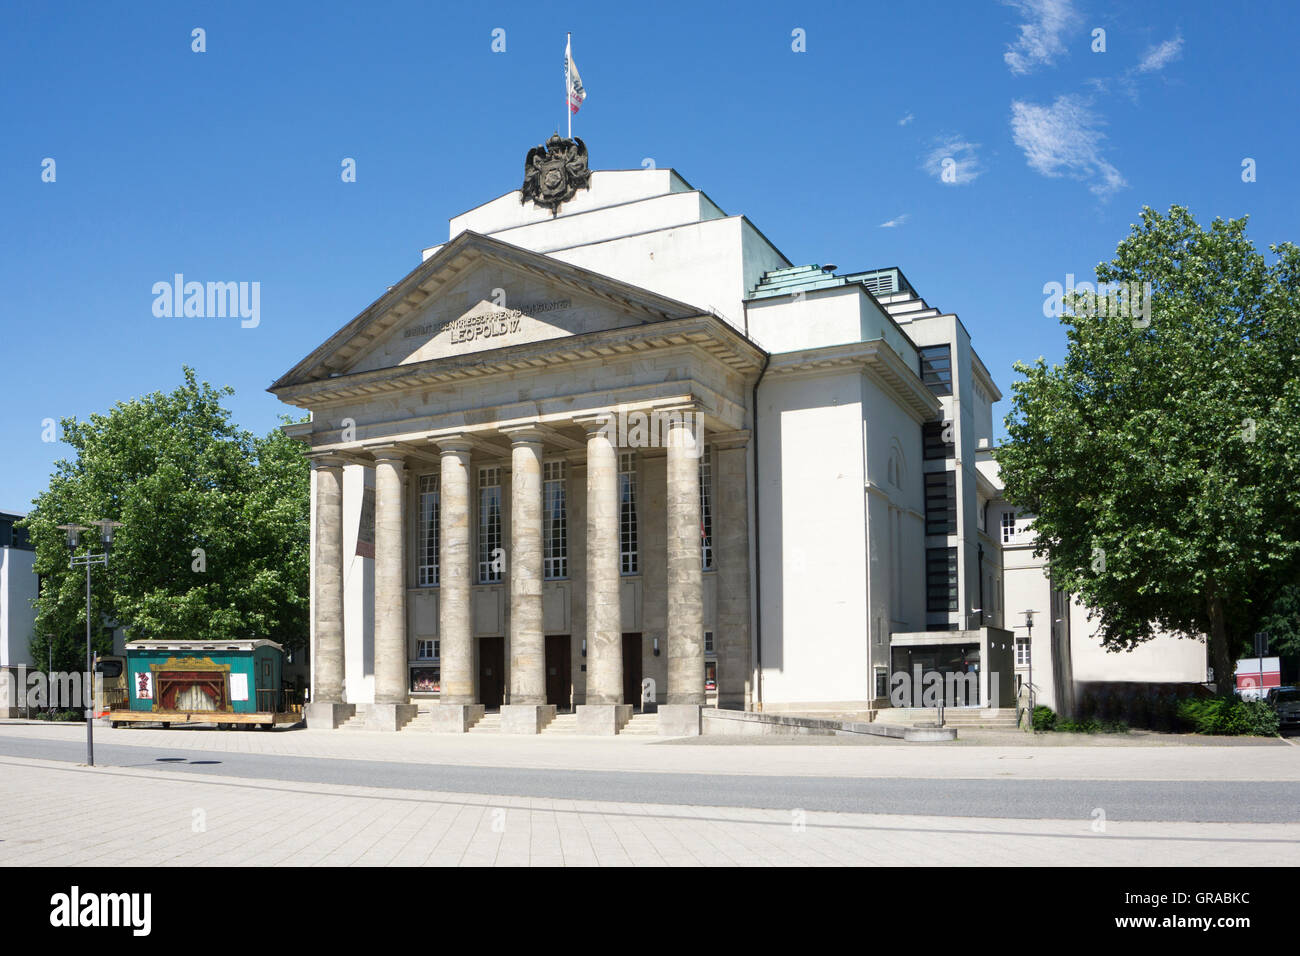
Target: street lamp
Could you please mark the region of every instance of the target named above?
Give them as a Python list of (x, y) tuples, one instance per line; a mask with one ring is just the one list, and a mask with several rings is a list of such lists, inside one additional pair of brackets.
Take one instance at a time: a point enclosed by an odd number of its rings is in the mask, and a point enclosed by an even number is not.
[(1038, 612), (1033, 609), (1028, 609), (1023, 612), (1025, 616), (1028, 635), (1027, 657), (1028, 665), (1028, 695), (1029, 729), (1033, 731), (1034, 713), (1034, 686), (1032, 680), (1032, 670), (1033, 660), (1032, 637), (1033, 616)]
[(98, 554), (92, 553), (91, 542), (87, 541), (85, 554), (76, 554), (82, 533), (92, 529), (81, 525), (69, 524), (57, 526), (66, 533), (66, 541), (70, 554), (70, 568), (85, 566), (86, 571), (86, 643), (87, 685), (85, 689), (87, 741), (87, 766), (94, 766), (93, 751), (94, 695), (95, 665), (91, 633), (91, 566), (98, 564), (107, 567), (115, 529), (122, 526), (120, 522), (107, 519), (100, 519), (90, 523), (100, 529), (100, 541), (103, 551)]

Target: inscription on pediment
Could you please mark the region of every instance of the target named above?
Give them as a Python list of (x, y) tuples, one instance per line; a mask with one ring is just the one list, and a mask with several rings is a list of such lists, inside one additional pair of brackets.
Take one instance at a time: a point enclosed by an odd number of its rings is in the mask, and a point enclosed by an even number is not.
[(486, 339), (504, 338), (500, 344), (506, 344), (520, 332), (525, 322), (541, 314), (568, 311), (573, 304), (569, 298), (525, 304), (516, 309), (501, 309), (453, 318), (438, 322), (428, 322), (409, 327), (403, 333), (403, 338), (435, 338), (446, 335), (443, 341), (450, 345), (463, 345)]

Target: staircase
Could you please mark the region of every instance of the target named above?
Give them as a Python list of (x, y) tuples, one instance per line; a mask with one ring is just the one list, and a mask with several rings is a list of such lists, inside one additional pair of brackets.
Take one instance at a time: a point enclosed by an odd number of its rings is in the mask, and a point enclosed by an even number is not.
[(557, 713), (554, 719), (543, 728), (541, 734), (545, 736), (571, 736), (577, 734), (577, 720), (576, 713)]
[[(944, 708), (944, 726), (958, 728), (1015, 730), (1017, 725), (1015, 708)], [(937, 708), (883, 708), (875, 712), (874, 722), (896, 726), (912, 727), (919, 724), (934, 723), (937, 717)]]
[[(354, 733), (367, 731), (365, 710), (363, 705), (358, 705), (355, 713), (339, 725), (338, 730)], [(400, 728), (399, 731), (405, 731), (416, 725), (423, 718), (424, 722), (423, 726), (426, 731), (431, 731), (430, 715), (426, 710), (423, 714), (419, 714)]]
[(620, 732), (619, 736), (658, 736), (657, 721), (657, 713), (634, 713), (629, 721)]
[(469, 735), (499, 735), (501, 732), (501, 716), (499, 712), (487, 713), (470, 728), (468, 732)]

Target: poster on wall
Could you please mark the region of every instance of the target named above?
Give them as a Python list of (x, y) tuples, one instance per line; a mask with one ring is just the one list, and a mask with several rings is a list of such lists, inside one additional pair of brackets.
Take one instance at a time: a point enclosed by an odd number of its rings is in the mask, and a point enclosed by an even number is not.
[(231, 701), (247, 701), (249, 698), (248, 685), (248, 675), (245, 673), (232, 673), (229, 675), (230, 697)]
[(135, 675), (135, 687), (137, 700), (153, 700), (153, 676), (151, 672), (137, 672)]
[(375, 555), (375, 493), (373, 488), (364, 488), (359, 520), (355, 555), (373, 559)]

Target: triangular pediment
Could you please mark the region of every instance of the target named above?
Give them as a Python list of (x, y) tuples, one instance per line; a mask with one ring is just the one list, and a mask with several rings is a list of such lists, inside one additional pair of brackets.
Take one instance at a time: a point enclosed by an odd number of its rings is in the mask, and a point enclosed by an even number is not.
[(332, 377), (424, 363), (554, 339), (701, 315), (704, 310), (556, 259), (471, 232), (461, 233), (275, 383), (272, 390)]

